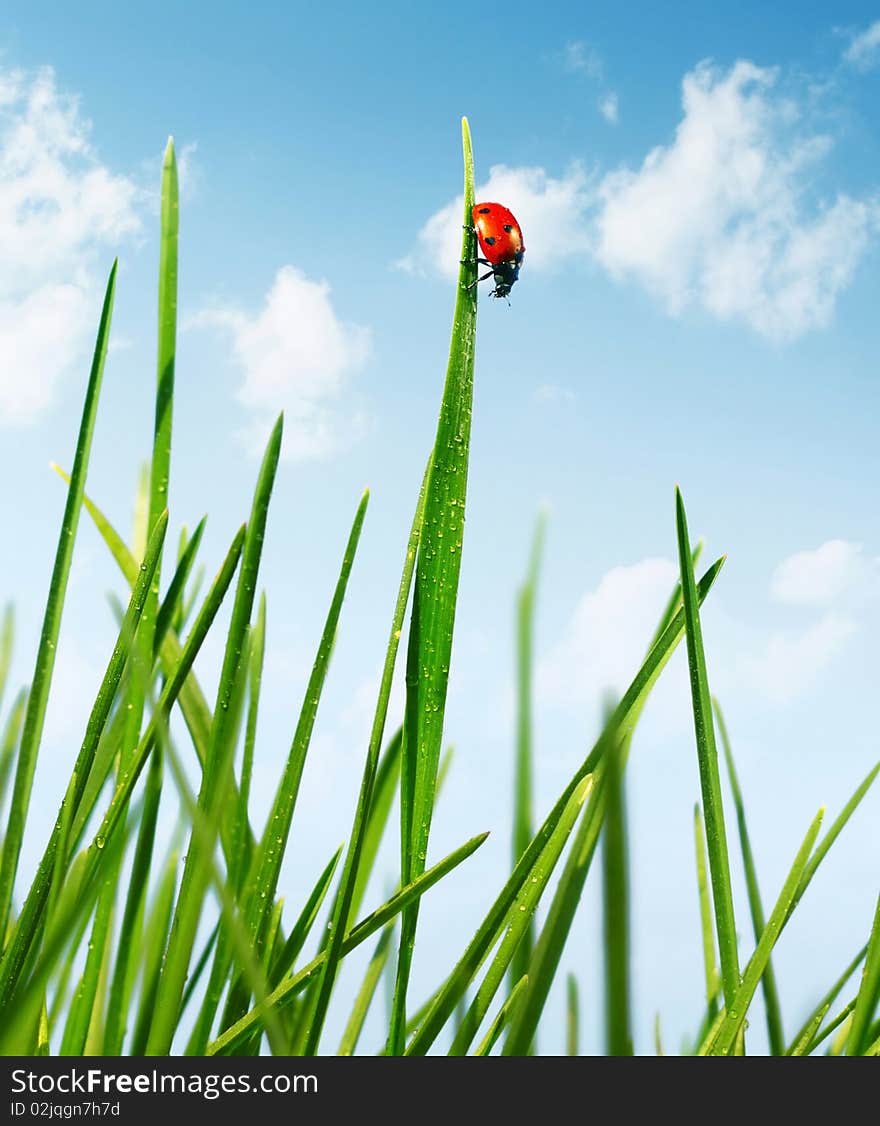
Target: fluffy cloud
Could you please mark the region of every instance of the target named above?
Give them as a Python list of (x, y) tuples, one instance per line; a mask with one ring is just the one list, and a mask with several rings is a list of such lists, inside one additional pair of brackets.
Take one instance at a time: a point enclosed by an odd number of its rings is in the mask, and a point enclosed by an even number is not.
[[(502, 201), (513, 211), (525, 232), (527, 268), (531, 271), (547, 269), (557, 260), (574, 253), (585, 255), (589, 249), (589, 237), (585, 217), (589, 199), (586, 174), (580, 165), (574, 165), (559, 179), (548, 176), (543, 168), (513, 168), (503, 165), (491, 167), (489, 179), (476, 188), (477, 200)], [(438, 271), (450, 279), (457, 276), (461, 248), (463, 196), (459, 196), (430, 217), (417, 236), (416, 250), (398, 263), (400, 267), (416, 272)]]
[(284, 456), (296, 460), (327, 457), (358, 430), (359, 420), (339, 410), (338, 402), (351, 374), (361, 366), (370, 352), (370, 334), (366, 328), (341, 322), (332, 307), (328, 283), (313, 281), (289, 264), (278, 271), (261, 310), (252, 315), (235, 308), (209, 308), (191, 320), (190, 325), (217, 325), (231, 332), (234, 359), (245, 375), (237, 397), (252, 413), (252, 426), (243, 434), (248, 444), (260, 449), (265, 432), (279, 410), (285, 410)]
[(539, 697), (545, 701), (568, 706), (593, 705), (607, 689), (619, 694), (627, 688), (643, 659), (663, 609), (677, 580), (679, 570), (672, 561), (660, 558), (649, 558), (633, 565), (616, 567), (604, 575), (596, 588), (582, 597), (562, 638), (538, 666), (536, 682)]
[(618, 95), (613, 92), (608, 92), (599, 100), (599, 110), (604, 119), (610, 124), (616, 125), (619, 121), (619, 102)]
[(16, 70), (0, 73), (0, 423), (29, 423), (52, 402), (55, 389), (68, 367), (82, 356), (97, 324), (98, 270), (106, 266), (120, 239), (139, 230), (138, 189), (131, 179), (113, 174), (99, 162), (89, 142), (90, 123), (81, 116), (77, 99), (58, 91), (50, 68), (31, 74)]
[[(477, 198), (502, 200), (511, 207), (524, 228), (529, 273), (572, 258), (593, 258), (615, 278), (638, 282), (661, 300), (672, 316), (694, 306), (722, 321), (741, 321), (769, 339), (791, 338), (829, 323), (838, 297), (851, 282), (860, 259), (880, 226), (880, 203), (856, 199), (840, 191), (833, 200), (813, 200), (810, 187), (833, 146), (829, 137), (808, 130), (795, 100), (779, 92), (777, 72), (742, 60), (725, 72), (703, 63), (683, 79), (683, 114), (671, 143), (651, 149), (637, 169), (620, 168), (592, 183), (578, 163), (557, 180), (540, 167), (495, 166)], [(416, 250), (398, 264), (454, 275), (460, 250), (461, 197), (433, 214), (418, 234)], [(607, 120), (616, 120), (617, 102), (610, 94), (601, 101)]]
[(843, 56), (846, 61), (861, 70), (867, 70), (880, 63), (880, 20), (877, 20), (862, 32), (855, 36)]
[(846, 616), (830, 613), (803, 630), (788, 632), (774, 631), (767, 640), (762, 652), (746, 662), (746, 672), (766, 698), (776, 704), (787, 704), (809, 692), (816, 684), (822, 672), (837, 658), (856, 631), (855, 623)]
[(876, 594), (880, 588), (880, 562), (866, 554), (861, 544), (840, 540), (830, 540), (814, 550), (797, 553), (784, 560), (774, 571), (771, 581), (771, 594), (775, 600), (792, 605), (827, 607), (842, 602), (861, 601)]
[(625, 169), (607, 175), (600, 185), (595, 255), (614, 276), (635, 278), (663, 300), (671, 314), (696, 304), (722, 320), (742, 319), (760, 333), (772, 337), (790, 337), (829, 322), (838, 294), (848, 285), (878, 218), (876, 206), (841, 195), (808, 211), (803, 195), (815, 165), (831, 150), (828, 137), (797, 133), (798, 109), (790, 99), (774, 95), (777, 73), (740, 61), (726, 75), (705, 64), (684, 77), (683, 116), (671, 145), (652, 149), (637, 172)]

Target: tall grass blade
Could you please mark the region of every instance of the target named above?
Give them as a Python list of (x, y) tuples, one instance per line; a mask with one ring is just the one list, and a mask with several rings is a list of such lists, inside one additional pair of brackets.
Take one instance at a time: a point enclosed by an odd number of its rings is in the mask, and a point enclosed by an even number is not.
[(692, 701), (706, 830), (706, 836), (721, 967), (722, 986), (726, 1004), (730, 1006), (739, 984), (739, 969), (733, 899), (715, 737), (698, 602), (696, 594), (686, 516), (681, 491), (676, 487), (676, 518), (683, 603), (687, 625), (686, 634)]
[(83, 498), (107, 350), (114, 298), (117, 265), (114, 261), (107, 285), (83, 410), (68, 494), (58, 542), (31, 686), (29, 693), (17, 762), (14, 788), (0, 860), (0, 936), (5, 934), (45, 717), (54, 666), (63, 609)]
[(846, 1046), (846, 1055), (856, 1056), (865, 1054), (873, 1038), (869, 1033), (869, 1027), (874, 1018), (880, 996), (880, 896), (878, 900), (872, 928), (868, 942), (864, 966)]
[(631, 1034), (629, 968), (629, 917), (624, 776), (626, 746), (620, 745), (612, 751), (606, 766), (606, 806), (603, 845), (603, 918), (604, 922), (606, 1039), (607, 1054), (611, 1056), (628, 1056), (633, 1054)]
[(487, 1033), (474, 1052), (475, 1056), (488, 1056), (516, 1012), (518, 1006), (522, 1000), (528, 979), (524, 976), (514, 986), (510, 994), (500, 1008), (496, 1016), (491, 1023)]
[(570, 973), (567, 976), (566, 1043), (566, 1054), (570, 1056), (580, 1056), (579, 1029), (580, 1018), (579, 1013), (579, 1001), (577, 980), (574, 974)]
[[(532, 687), (533, 667), (534, 611), (540, 561), (546, 522), (543, 512), (539, 517), (535, 531), (529, 568), (526, 579), (519, 591), (517, 602), (517, 721), (512, 850), (513, 869), (534, 836), (532, 810)], [(514, 954), (510, 969), (512, 991), (527, 973), (534, 943), (534, 922), (532, 917), (521, 942)]]
[[(845, 985), (865, 956), (867, 949), (867, 943), (849, 964), (841, 975), (819, 1002), (804, 1022), (786, 1051), (786, 1055), (808, 1054), (811, 1049), (813, 1041), (826, 1014)], [(802, 1053), (797, 1050), (800, 1045), (804, 1045)]]
[(710, 1022), (717, 1014), (717, 998), (719, 986), (718, 972), (715, 954), (714, 927), (711, 901), (709, 892), (707, 862), (702, 812), (698, 803), (694, 806), (694, 827), (698, 891), (700, 911), (706, 1001)]
[(339, 1046), (338, 1055), (343, 1056), (353, 1055), (360, 1037), (364, 1023), (388, 957), (394, 927), (390, 925), (383, 931), (367, 969)]
[[(735, 766), (727, 727), (717, 699), (713, 699), (713, 704), (723, 747), (736, 814), (750, 910), (756, 944), (759, 940), (765, 926), (765, 917), (760, 892), (754, 855), (749, 837), (742, 794)], [(766, 1015), (770, 1053), (775, 1056), (784, 1054), (785, 1049), (784, 1032), (777, 986), (771, 958), (768, 962), (761, 980)]]
[[(468, 287), (476, 281), (475, 236), (470, 225), (474, 198), (474, 166), (469, 126), (466, 118), (462, 120), (464, 171), (464, 226), (462, 251), (447, 373), (425, 498), (424, 529), (417, 557), (407, 665), (407, 721), (404, 734), (402, 788), (402, 860), (401, 885), (408, 885), (425, 870), (442, 737), (461, 560), (470, 441), (477, 308), (476, 289)], [(389, 1042), (391, 1055), (403, 1052), (406, 1023), (406, 1000), (418, 915), (418, 900), (402, 916), (396, 987)]]
[(755, 950), (744, 970), (741, 981), (725, 1011), (717, 1031), (709, 1042), (706, 1055), (729, 1055), (733, 1050), (744, 1023), (747, 1012), (761, 977), (765, 971), (772, 950), (785, 922), (789, 908), (819, 832), (824, 811), (820, 809), (810, 826)]

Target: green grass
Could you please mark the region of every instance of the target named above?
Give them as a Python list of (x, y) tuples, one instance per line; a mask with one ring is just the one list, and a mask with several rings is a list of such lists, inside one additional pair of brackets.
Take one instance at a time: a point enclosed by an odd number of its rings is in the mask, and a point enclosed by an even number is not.
[[(383, 1054), (528, 1055), (558, 1041), (567, 1052), (664, 1053), (657, 1013), (651, 1042), (639, 1043), (631, 979), (632, 928), (626, 772), (639, 769), (637, 725), (647, 700), (679, 644), (687, 650), (700, 798), (695, 810), (696, 889), (703, 957), (685, 988), (705, 997), (686, 1050), (695, 1055), (743, 1054), (752, 1050), (752, 1005), (761, 991), (771, 1054), (880, 1054), (880, 906), (869, 933), (853, 935), (861, 950), (820, 998), (781, 998), (771, 955), (821, 864), (870, 790), (880, 766), (873, 768), (820, 839), (821, 811), (810, 825), (767, 916), (744, 798), (753, 780), (740, 781), (722, 711), (711, 695), (700, 611), (722, 572), (723, 557), (696, 576), (702, 545), (691, 545), (682, 494), (676, 489), (674, 529), (681, 574), (626, 692), (608, 710), (601, 731), (548, 810), (539, 808), (532, 686), (544, 518), (540, 518), (516, 608), (516, 731), (511, 753), (513, 792), (511, 869), (498, 888), (486, 889), (481, 921), (470, 939), (430, 973), (428, 995), (410, 997), (412, 959), (423, 944), (422, 898), (442, 881), (451, 895), (485, 832), (429, 864), (430, 832), (450, 755), (443, 756), (445, 711), (463, 556), (478, 308), (474, 234), (467, 228), (475, 185), (471, 137), (465, 120), (462, 258), (445, 380), (435, 379), (440, 413), (423, 480), (413, 482), (414, 516), (407, 537), (388, 549), (389, 567), (401, 569), (359, 789), (353, 811), (329, 799), (325, 815), (338, 825), (340, 848), (317, 859), (315, 884), (302, 896), (290, 896), (283, 873), (297, 819), (298, 795), (336, 646), (347, 644), (345, 602), (369, 497), (352, 498), (353, 515), (333, 588), (314, 592), (328, 607), (286, 758), (279, 766), (266, 824), (256, 824), (251, 780), (269, 767), (258, 724), (268, 610), (259, 577), (284, 429), (278, 418), (254, 481), (252, 506), (221, 562), (203, 559), (204, 520), (179, 532), (176, 560), (166, 551), (172, 501), (173, 423), (176, 362), (179, 203), (174, 145), (170, 141), (162, 165), (156, 397), (152, 450), (136, 496), (137, 526), (128, 544), (99, 508), (101, 482), (86, 483), (110, 333), (117, 267), (110, 274), (69, 475), (59, 468), (67, 496), (31, 683), (23, 688), (9, 683), (16, 632), (12, 606), (0, 618), (0, 1050), (8, 1054)], [(76, 756), (65, 765), (64, 796), (34, 872), (21, 871), (22, 845), (32, 829), (32, 795), (80, 515), (85, 507), (128, 589), (117, 606), (118, 632)], [(601, 943), (593, 951), (569, 943), (593, 871), (601, 886)], [(227, 608), (221, 672), (210, 691), (197, 680), (193, 663)], [(726, 760), (739, 849), (730, 849), (715, 724)], [(388, 714), (400, 649), (407, 688), (403, 715)], [(602, 996), (583, 994), (578, 984), (590, 981), (588, 958), (604, 966)], [(585, 1043), (583, 1015), (604, 1013), (604, 1041)], [(180, 824), (171, 842), (158, 835), (161, 813), (177, 806)], [(400, 870), (388, 871), (384, 858), (396, 835)], [(348, 972), (347, 957), (365, 943), (360, 973)], [(783, 1014), (808, 1013), (797, 1030), (784, 1028)], [(745, 909), (751, 917), (753, 940), (736, 931)], [(363, 908), (377, 883), (388, 888), (382, 902)], [(203, 589), (202, 577), (220, 562), (214, 580)], [(740, 873), (746, 902), (734, 902)]]

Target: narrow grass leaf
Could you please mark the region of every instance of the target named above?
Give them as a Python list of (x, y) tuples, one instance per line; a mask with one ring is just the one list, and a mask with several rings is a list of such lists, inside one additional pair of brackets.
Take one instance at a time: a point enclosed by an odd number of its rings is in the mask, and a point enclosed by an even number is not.
[(10, 805), (0, 861), (0, 935), (5, 934), (29, 804), (52, 678), (64, 604), (89, 462), (108, 343), (115, 289), (117, 265), (114, 261), (107, 285), (82, 415), (68, 494), (57, 547), (31, 686), (28, 698), (16, 768), (13, 796)]
[[(746, 884), (755, 942), (758, 942), (765, 926), (765, 918), (758, 881), (756, 865), (746, 822), (744, 803), (734, 761), (727, 727), (717, 699), (712, 700), (721, 737), (736, 814)], [(768, 1042), (771, 1055), (778, 1056), (784, 1054), (785, 1044), (779, 996), (771, 958), (761, 978), (768, 1032)]]
[(580, 1056), (579, 1031), (579, 1025), (580, 1021), (578, 987), (577, 980), (574, 974), (570, 973), (567, 976), (567, 986), (566, 995), (567, 999), (566, 1018), (566, 1054), (570, 1056)]
[[(425, 870), (443, 728), (461, 561), (470, 442), (477, 309), (476, 286), (476, 244), (471, 215), (474, 199), (474, 166), (469, 126), (466, 117), (462, 121), (464, 172), (464, 231), (448, 365), (425, 500), (424, 529), (417, 557), (407, 665), (407, 723), (404, 738), (402, 779), (412, 782), (411, 792), (402, 795), (402, 827), (404, 838), (401, 886), (409, 883)], [(397, 965), (396, 995), (390, 1033), (390, 1054), (403, 1052), (406, 1023), (406, 994), (410, 974), (418, 915), (417, 900), (403, 915)]]
[[(849, 964), (841, 975), (815, 1007), (796, 1034), (786, 1051), (787, 1055), (807, 1054), (825, 1015), (845, 985), (864, 958), (867, 950), (867, 943)], [(805, 1042), (807, 1046), (805, 1052), (799, 1052), (794, 1049)], [(807, 1039), (807, 1033), (812, 1029), (812, 1034)], [(822, 1013), (822, 1019), (817, 1020), (818, 1015)]]
[(633, 1054), (631, 1034), (629, 965), (629, 916), (624, 777), (626, 746), (622, 744), (613, 750), (605, 767), (606, 787), (603, 850), (603, 903), (606, 1005), (606, 1048), (608, 1056), (629, 1056)]
[(386, 962), (388, 957), (393, 930), (393, 926), (388, 926), (382, 933), (372, 956), (360, 988), (356, 996), (353, 1008), (339, 1045), (338, 1055), (343, 1056), (353, 1055), (360, 1037), (367, 1014), (371, 1005)]
[(880, 897), (878, 897), (877, 907), (867, 947), (864, 966), (846, 1046), (846, 1055), (855, 1056), (864, 1055), (873, 1037), (869, 1037), (869, 1027), (874, 1018), (880, 994)]
[(744, 970), (741, 981), (725, 1011), (716, 1035), (711, 1040), (706, 1055), (729, 1055), (733, 1050), (738, 1036), (743, 1026), (747, 1012), (762, 975), (765, 971), (772, 950), (785, 922), (789, 908), (819, 832), (824, 811), (820, 809), (810, 826), (755, 950)]
[(694, 806), (694, 828), (698, 892), (700, 911), (706, 1001), (710, 1021), (717, 1013), (717, 998), (719, 986), (718, 972), (715, 954), (714, 925), (709, 889), (704, 827), (702, 812), (698, 803)]
[(686, 631), (692, 702), (706, 830), (706, 839), (718, 937), (722, 984), (725, 1000), (729, 1008), (739, 983), (739, 970), (733, 898), (715, 737), (698, 602), (696, 592), (685, 510), (680, 490), (676, 487), (676, 518), (683, 604), (687, 626)]
[(491, 1023), (487, 1033), (474, 1052), (474, 1056), (488, 1056), (511, 1020), (523, 998), (528, 979), (524, 976), (516, 983)]
[(178, 852), (175, 848), (169, 855), (160, 879), (145, 927), (143, 972), (141, 980), (139, 1007), (130, 1045), (130, 1055), (140, 1056), (145, 1054), (150, 1025), (155, 1007), (155, 1001), (162, 961), (166, 947), (171, 921), (177, 877)]

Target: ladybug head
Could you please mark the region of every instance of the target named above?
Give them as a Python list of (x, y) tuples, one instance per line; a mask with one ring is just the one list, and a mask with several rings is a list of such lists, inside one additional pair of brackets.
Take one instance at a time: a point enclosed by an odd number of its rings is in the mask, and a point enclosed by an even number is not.
[(521, 260), (521, 254), (517, 258), (497, 264), (493, 269), (495, 286), (490, 295), (499, 298), (507, 298), (513, 286), (518, 279)]

